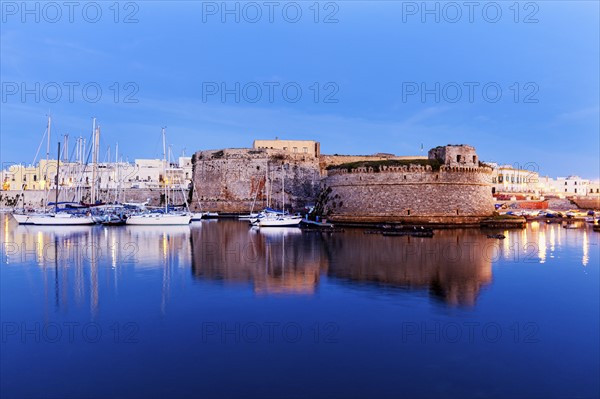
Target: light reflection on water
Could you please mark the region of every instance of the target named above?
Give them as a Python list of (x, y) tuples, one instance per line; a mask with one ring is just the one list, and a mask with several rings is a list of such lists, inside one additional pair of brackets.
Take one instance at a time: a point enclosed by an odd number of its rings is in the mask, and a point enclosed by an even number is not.
[[(146, 358), (147, 366), (162, 370), (166, 363), (181, 362), (190, 368), (198, 367), (217, 384), (204, 391), (184, 372), (174, 393), (182, 396), (238, 396), (227, 379), (209, 366), (197, 366), (197, 359), (185, 359), (190, 343), (199, 352), (218, 351), (211, 354), (248, 368), (247, 353), (253, 346), (222, 351), (198, 342), (199, 320), (268, 322), (286, 320), (313, 326), (315, 321), (333, 322), (340, 332), (340, 346), (259, 346), (269, 356), (298, 357), (297, 349), (321, 360), (322, 365), (300, 360), (302, 378), (314, 380), (314, 390), (309, 385), (299, 390), (299, 396), (316, 396), (331, 384), (348, 395), (368, 396), (368, 387), (378, 386), (378, 396), (397, 397), (397, 386), (371, 374), (342, 389), (334, 377), (325, 378), (344, 348), (361, 364), (387, 364), (387, 371), (400, 379), (390, 356), (394, 353), (408, 358), (415, 367), (430, 367), (431, 346), (416, 346), (397, 341), (406, 323), (495, 323), (502, 326), (504, 337), (512, 337), (512, 326), (534, 323), (544, 339), (534, 345), (516, 347), (510, 340), (491, 349), (488, 342), (456, 344), (435, 342), (435, 356), (445, 374), (436, 374), (441, 386), (452, 386), (457, 397), (473, 397), (485, 390), (496, 390), (497, 395), (564, 396), (574, 392), (551, 384), (541, 389), (546, 380), (541, 370), (532, 376), (532, 395), (521, 389), (509, 374), (503, 375), (502, 365), (510, 361), (511, 367), (532, 367), (528, 362), (548, 362), (544, 354), (568, 344), (569, 354), (556, 354), (565, 379), (584, 378), (575, 392), (586, 395), (597, 392), (597, 383), (589, 384), (584, 375), (574, 376), (566, 366), (575, 362), (597, 371), (599, 235), (582, 222), (579, 229), (563, 229), (560, 224), (530, 223), (525, 230), (482, 231), (478, 229), (437, 230), (433, 238), (387, 237), (349, 228), (342, 233), (301, 232), (298, 228), (251, 229), (246, 223), (236, 221), (206, 221), (188, 226), (79, 226), (80, 227), (18, 226), (9, 215), (0, 214), (3, 236), (0, 271), (2, 322), (135, 322), (144, 339), (124, 355), (123, 348), (105, 345), (91, 350), (88, 345), (75, 346), (97, 359), (105, 352), (129, 365), (125, 375), (135, 374), (138, 366), (128, 363), (161, 346), (163, 355)], [(36, 397), (41, 392), (52, 392), (55, 396), (69, 396), (49, 382), (25, 389), (18, 382), (31, 361), (37, 356), (40, 368), (50, 368), (57, 361), (53, 346), (35, 347), (2, 341), (2, 393)], [(441, 393), (423, 385), (422, 380), (403, 368), (403, 386), (411, 397), (428, 397)], [(140, 388), (145, 378), (130, 376), (131, 395), (160, 396), (166, 386)], [(254, 364), (255, 369), (281, 379), (281, 389), (285, 389), (285, 373), (278, 365)], [(456, 383), (465, 372), (478, 375), (479, 390)], [(96, 393), (111, 394), (100, 382), (89, 382)], [(519, 366), (507, 357), (502, 362), (493, 359), (524, 353)], [(507, 239), (488, 239), (485, 234), (502, 232)], [(67, 360), (57, 360), (66, 369), (76, 373)], [(465, 361), (454, 369), (457, 356)], [(275, 398), (278, 382), (271, 382)], [(489, 378), (501, 380), (500, 389)], [(481, 361), (480, 352), (489, 354)]]

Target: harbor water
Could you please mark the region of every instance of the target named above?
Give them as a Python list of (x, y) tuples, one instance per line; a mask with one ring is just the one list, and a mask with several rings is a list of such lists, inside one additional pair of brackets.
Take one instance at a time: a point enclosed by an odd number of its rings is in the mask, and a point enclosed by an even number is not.
[[(251, 228), (246, 221), (208, 220), (185, 226), (19, 226), (9, 214), (0, 214), (2, 244), (0, 256), (0, 396), (10, 398), (52, 397), (69, 398), (91, 397), (330, 398), (461, 398), (508, 397), (531, 398), (596, 397), (600, 396), (599, 289), (600, 234), (583, 221), (573, 230), (557, 224), (530, 222), (525, 229), (503, 230), (458, 229), (436, 230), (433, 237), (385, 236), (354, 229), (331, 233), (290, 228)], [(506, 235), (505, 239), (487, 238), (496, 232)]]

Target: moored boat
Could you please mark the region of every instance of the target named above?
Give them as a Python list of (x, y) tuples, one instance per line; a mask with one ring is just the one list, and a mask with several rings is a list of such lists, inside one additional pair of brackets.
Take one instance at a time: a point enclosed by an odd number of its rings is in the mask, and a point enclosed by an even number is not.
[(130, 215), (125, 222), (128, 225), (186, 225), (190, 223), (192, 216), (190, 213), (160, 213), (148, 212), (140, 214)]
[(52, 225), (56, 226), (63, 225), (90, 225), (95, 223), (94, 219), (89, 215), (72, 214), (65, 212), (59, 212), (55, 213), (43, 213), (23, 214), (13, 213), (12, 215), (19, 224), (40, 225)]
[(267, 217), (263, 218), (258, 221), (258, 227), (292, 227), (299, 226), (302, 220), (302, 216), (296, 216), (278, 215), (273, 217)]

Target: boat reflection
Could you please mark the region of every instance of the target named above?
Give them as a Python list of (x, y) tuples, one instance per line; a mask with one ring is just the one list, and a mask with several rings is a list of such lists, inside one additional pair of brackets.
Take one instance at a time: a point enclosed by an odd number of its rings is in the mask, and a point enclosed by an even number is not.
[(2, 248), (2, 263), (8, 266), (25, 267), (32, 265), (38, 266), (41, 272), (46, 312), (52, 306), (66, 310), (72, 303), (78, 307), (87, 304), (93, 317), (97, 314), (102, 297), (117, 296), (119, 283), (130, 276), (140, 272), (157, 272), (150, 275), (161, 279), (162, 285), (160, 304), (163, 314), (171, 291), (170, 283), (173, 276), (178, 274), (185, 281), (183, 272), (178, 271), (187, 269), (191, 263), (190, 238), (190, 226), (125, 226), (115, 227), (93, 226), (71, 226), (59, 229), (51, 226), (18, 225), (6, 215), (0, 215), (4, 237)]
[(298, 229), (250, 229), (239, 223), (220, 223), (205, 226), (200, 230), (192, 231), (192, 273), (196, 278), (229, 282), (252, 283), (256, 293), (314, 293), (319, 283), (319, 276), (324, 272), (329, 278), (354, 282), (369, 282), (409, 288), (428, 289), (433, 296), (453, 305), (473, 305), (482, 286), (489, 283), (492, 277), (491, 258), (483, 253), (489, 240), (478, 230), (450, 230), (437, 232), (435, 238), (393, 237), (365, 234), (363, 230), (349, 230), (343, 233), (303, 233)]
[(319, 277), (325, 258), (321, 249), (322, 243), (316, 236), (308, 237), (298, 228), (248, 228), (247, 224), (238, 222), (222, 222), (204, 225), (201, 229), (192, 231), (192, 274), (197, 278), (237, 283), (252, 283), (256, 294), (313, 294), (318, 284)]

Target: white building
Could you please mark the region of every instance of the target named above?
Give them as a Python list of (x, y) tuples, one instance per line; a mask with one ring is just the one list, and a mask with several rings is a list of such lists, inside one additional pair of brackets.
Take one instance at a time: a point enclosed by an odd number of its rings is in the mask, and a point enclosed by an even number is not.
[(571, 176), (567, 177), (557, 177), (554, 182), (556, 192), (561, 194), (568, 195), (587, 195), (589, 180), (580, 178), (579, 176)]
[(536, 195), (540, 194), (539, 180), (539, 175), (536, 171), (521, 169), (516, 169), (509, 165), (504, 165), (500, 166), (492, 163), (487, 163), (493, 168), (492, 177), (492, 183), (496, 193), (527, 193)]
[[(166, 174), (167, 183), (183, 188), (188, 188), (192, 179), (192, 166), (190, 157), (180, 157), (177, 162), (167, 166), (161, 159), (136, 159), (134, 164), (126, 162), (112, 163), (97, 163), (95, 170), (91, 164), (71, 163), (60, 163), (60, 185), (66, 188), (77, 187), (90, 188), (95, 180), (97, 189), (136, 188), (156, 188), (163, 187)], [(56, 170), (56, 160), (43, 160), (34, 166), (12, 165), (6, 170), (2, 171), (0, 189), (16, 191), (24, 190), (38, 190), (51, 189), (55, 186)]]

